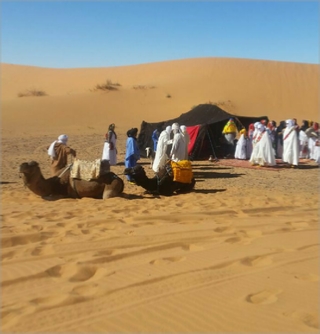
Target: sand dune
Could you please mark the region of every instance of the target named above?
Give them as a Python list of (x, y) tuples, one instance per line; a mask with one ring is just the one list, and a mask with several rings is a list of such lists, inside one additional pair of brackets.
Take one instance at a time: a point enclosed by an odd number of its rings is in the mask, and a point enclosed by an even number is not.
[[(2, 96), (2, 109), (3, 133), (16, 133), (17, 129), (45, 134), (53, 131), (60, 132), (63, 124), (64, 132), (73, 132), (84, 131), (83, 126), (103, 132), (109, 123), (114, 122), (125, 129), (134, 126), (139, 127), (142, 120), (154, 122), (172, 118), (190, 110), (193, 106), (203, 103), (217, 103), (222, 109), (240, 115), (248, 116), (257, 115), (267, 115), (278, 122), (283, 119), (303, 117), (309, 119), (319, 119), (318, 80), (318, 66), (310, 64), (223, 58), (203, 58), (122, 67), (78, 69), (51, 69), (5, 64), (1, 64)], [(92, 92), (96, 85), (104, 83), (108, 80), (120, 84), (117, 91)], [(17, 98), (18, 94), (30, 89), (45, 91), (49, 96), (39, 97)], [(46, 121), (51, 117), (50, 124)]]
[[(244, 162), (240, 167), (227, 160), (214, 163), (207, 161), (193, 161), (194, 174), (197, 181), (194, 192), (170, 197), (146, 195), (142, 188), (127, 183), (123, 175), (123, 164), (111, 168), (125, 180), (124, 196), (107, 200), (77, 199), (44, 200), (30, 192), (19, 177), (18, 166), (25, 161), (35, 160), (39, 162), (44, 176), (48, 178), (50, 171), (46, 147), (61, 133), (69, 133), (71, 146), (77, 150), (80, 159), (100, 159), (103, 143), (102, 137), (111, 121), (117, 123), (119, 163), (124, 160), (126, 131), (131, 126), (139, 127), (142, 120), (156, 121), (177, 116), (199, 103), (208, 102), (220, 103), (222, 108), (243, 115), (268, 115), (278, 121), (289, 117), (318, 119), (318, 69), (316, 65), (232, 59), (190, 59), (186, 60), (115, 68), (93, 69), (51, 69), (1, 64), (2, 163), (1, 176), (1, 224), (2, 332), (42, 333), (69, 332), (95, 333), (100, 332), (161, 332), (314, 333), (319, 333), (319, 168), (311, 161), (301, 161), (300, 168), (253, 168)], [(118, 91), (98, 92), (89, 90), (108, 79), (121, 84)], [(18, 93), (32, 88), (45, 91), (49, 96), (37, 97), (17, 97)], [(150, 178), (153, 174), (146, 158), (140, 160)]]

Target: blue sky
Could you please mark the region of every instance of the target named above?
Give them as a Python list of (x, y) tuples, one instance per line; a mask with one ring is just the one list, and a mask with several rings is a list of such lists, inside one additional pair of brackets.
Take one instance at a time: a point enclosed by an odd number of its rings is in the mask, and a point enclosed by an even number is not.
[(313, 1), (140, 1), (5, 1), (1, 0), (1, 62), (7, 63), (56, 68), (95, 67), (104, 67), (121, 66), (179, 59), (205, 57), (222, 57), (256, 59), (309, 63), (319, 63), (319, 1)]

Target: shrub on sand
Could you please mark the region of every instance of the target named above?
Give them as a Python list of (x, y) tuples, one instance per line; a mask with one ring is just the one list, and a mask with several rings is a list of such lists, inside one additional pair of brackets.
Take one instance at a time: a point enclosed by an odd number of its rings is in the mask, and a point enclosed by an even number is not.
[(25, 90), (27, 91), (18, 93), (18, 97), (22, 97), (35, 96), (45, 96), (47, 95), (46, 92), (45, 92), (41, 90), (33, 89), (29, 89), (31, 90)]
[(94, 89), (94, 91), (101, 90), (105, 91), (106, 90), (118, 90), (118, 88), (116, 87), (122, 86), (118, 83), (114, 83), (110, 80), (107, 80), (105, 83), (101, 84), (97, 84)]

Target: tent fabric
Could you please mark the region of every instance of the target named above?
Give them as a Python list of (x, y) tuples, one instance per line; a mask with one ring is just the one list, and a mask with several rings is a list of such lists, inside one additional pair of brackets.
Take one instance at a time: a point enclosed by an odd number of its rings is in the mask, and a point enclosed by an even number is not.
[(196, 141), (196, 139), (198, 135), (200, 127), (200, 125), (198, 125), (194, 126), (186, 127), (186, 129), (190, 137), (190, 141), (188, 147), (188, 155), (191, 155), (192, 151)]
[[(157, 127), (161, 127), (164, 129), (167, 125), (171, 125), (176, 122), (180, 125), (185, 125), (190, 136), (194, 136), (188, 147), (188, 153), (191, 160), (195, 160), (208, 159), (210, 155), (219, 156), (223, 156), (223, 143), (222, 131), (227, 121), (232, 117), (234, 120), (239, 132), (243, 128), (248, 129), (249, 124), (254, 123), (263, 119), (268, 121), (268, 117), (264, 116), (256, 117), (251, 117), (235, 115), (228, 113), (217, 106), (213, 104), (201, 104), (176, 118), (156, 123), (150, 123), (143, 121), (141, 124), (139, 135), (137, 139), (141, 156), (146, 158), (146, 147), (153, 147), (152, 137), (152, 133)], [(196, 126), (198, 128), (191, 129)]]

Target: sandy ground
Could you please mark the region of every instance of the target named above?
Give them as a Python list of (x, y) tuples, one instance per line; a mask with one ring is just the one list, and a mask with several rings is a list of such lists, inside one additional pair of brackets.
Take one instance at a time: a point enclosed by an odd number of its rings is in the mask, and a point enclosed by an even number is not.
[[(319, 333), (319, 169), (314, 162), (303, 160), (298, 169), (251, 167), (247, 162), (237, 165), (231, 160), (193, 162), (193, 171), (197, 182), (193, 192), (169, 197), (147, 195), (142, 188), (127, 183), (124, 174), (125, 131), (132, 126), (139, 127), (142, 120), (157, 121), (177, 116), (199, 103), (219, 101), (239, 114), (256, 115), (266, 114), (279, 121), (291, 115), (299, 119), (318, 119), (318, 93), (317, 69), (314, 65), (226, 59), (189, 60), (110, 69), (55, 70), (2, 64), (1, 114), (2, 118), (1, 163), (1, 230), (2, 332), (42, 333), (69, 332), (95, 333), (100, 332), (161, 332), (306, 333)], [(111, 169), (125, 180), (124, 196), (107, 200), (81, 199), (45, 200), (30, 192), (23, 184), (18, 171), (19, 164), (32, 160), (39, 162), (43, 175), (49, 177), (50, 170), (46, 147), (61, 133), (68, 133), (70, 146), (77, 150), (79, 158), (91, 160), (101, 157), (104, 135), (110, 122), (117, 122), (119, 164)], [(105, 78), (122, 84), (116, 92), (93, 92), (87, 91)], [(32, 87), (45, 90), (49, 96), (17, 98), (17, 93)], [(146, 158), (141, 163), (151, 178), (153, 173)], [(243, 73), (231, 82), (232, 71)], [(262, 87), (261, 96), (254, 96)], [(134, 89), (134, 85), (149, 86)]]

